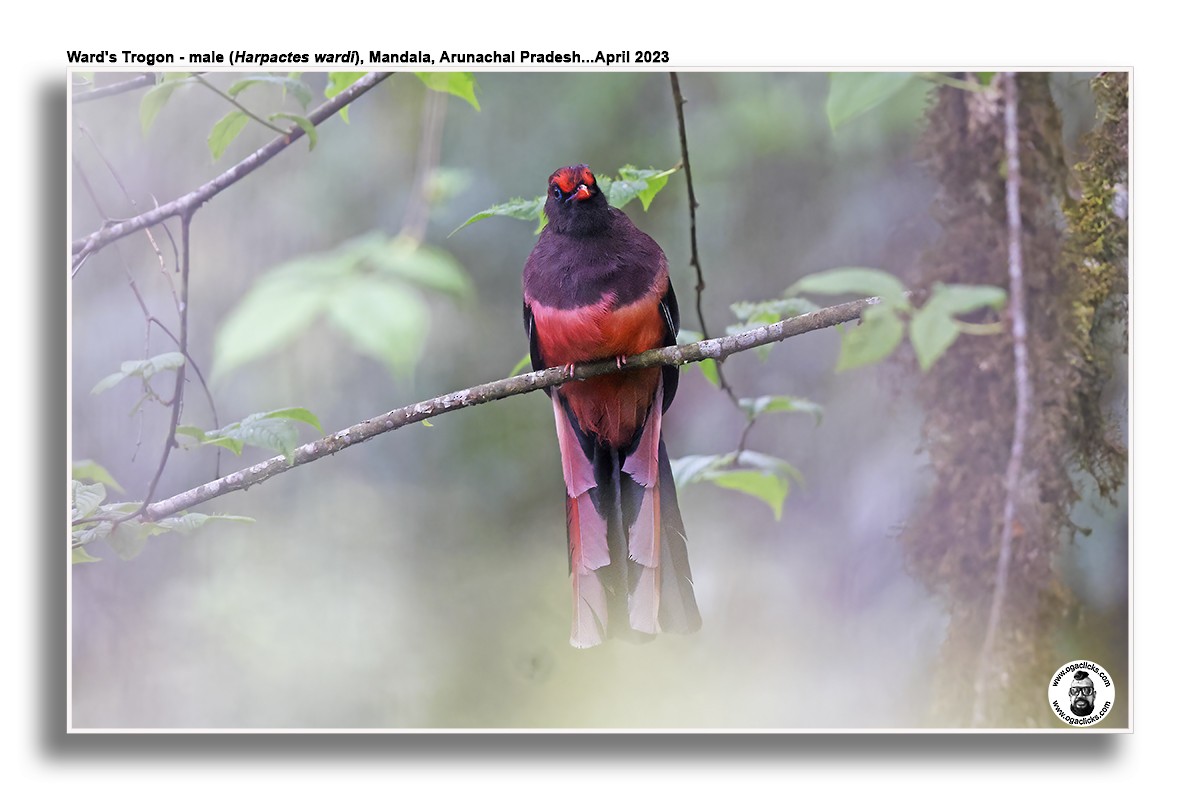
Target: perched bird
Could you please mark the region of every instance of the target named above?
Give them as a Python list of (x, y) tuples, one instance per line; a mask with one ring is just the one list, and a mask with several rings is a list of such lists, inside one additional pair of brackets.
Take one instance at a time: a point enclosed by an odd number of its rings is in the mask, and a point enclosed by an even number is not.
[[(699, 629), (700, 619), (693, 591), (684, 531), (668, 456), (661, 438), (661, 419), (677, 392), (678, 368), (664, 367), (615, 372), (550, 389), (565, 482), (569, 557), (574, 596), (570, 644), (580, 648), (595, 646), (614, 634), (642, 641), (659, 632), (686, 633)], [(668, 276), (668, 259), (654, 240), (636, 227), (623, 212), (610, 206), (587, 164), (560, 168), (550, 176), (545, 210), (548, 222), (524, 267), (524, 318), (534, 370), (614, 358), (622, 367), (629, 356), (675, 343), (678, 330), (678, 304)]]

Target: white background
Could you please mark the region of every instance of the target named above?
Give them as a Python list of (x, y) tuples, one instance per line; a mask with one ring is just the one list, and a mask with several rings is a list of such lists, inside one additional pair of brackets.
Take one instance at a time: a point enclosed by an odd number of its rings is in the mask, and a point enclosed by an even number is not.
[[(253, 11), (245, 4), (86, 6), (76, 13), (31, 3), (9, 11), (4, 26), (5, 87), (14, 94), (0, 130), (5, 171), (17, 180), (0, 194), (5, 231), (4, 324), (6, 441), (3, 606), (1, 779), (12, 796), (140, 796), (211, 797), (217, 791), (303, 797), (423, 788), (445, 797), (453, 789), (572, 797), (613, 792), (756, 796), (766, 790), (826, 789), (841, 797), (868, 791), (938, 796), (963, 791), (983, 797), (1063, 791), (1083, 797), (1119, 796), (1186, 770), (1197, 710), (1176, 706), (1176, 688), (1196, 671), (1193, 574), (1196, 557), (1195, 380), (1196, 224), (1196, 68), (1189, 63), (1194, 27), (1121, 4), (1094, 0), (1073, 14), (1045, 2), (856, 4), (834, 15), (832, 2), (785, 16), (786, 4), (681, 5), (678, 15), (649, 10), (649, 3), (580, 4), (575, 21), (535, 4), (470, 4), (273, 6)], [(1122, 701), (1135, 694), (1134, 735), (899, 737), (874, 736), (488, 737), (275, 737), (269, 741), (246, 737), (64, 736), (46, 685), (46, 637), (61, 637), (63, 621), (45, 612), (39, 537), (57, 535), (63, 509), (38, 506), (47, 496), (47, 465), (62, 465), (64, 453), (44, 454), (47, 434), (65, 423), (45, 413), (60, 403), (39, 393), (48, 375), (62, 375), (58, 350), (47, 346), (43, 270), (61, 270), (38, 241), (62, 222), (43, 220), (50, 196), (65, 190), (45, 183), (46, 96), (64, 80), (66, 48), (181, 52), (232, 48), (308, 52), (323, 50), (669, 49), (674, 67), (781, 66), (1133, 66), (1135, 99), (1133, 421), (1134, 687), (1118, 687)]]

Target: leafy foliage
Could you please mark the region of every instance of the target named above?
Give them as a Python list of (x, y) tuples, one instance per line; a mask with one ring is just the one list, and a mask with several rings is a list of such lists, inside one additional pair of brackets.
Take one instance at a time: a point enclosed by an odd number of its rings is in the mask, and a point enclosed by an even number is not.
[(830, 77), (830, 89), (826, 104), (826, 111), (831, 129), (835, 131), (844, 124), (876, 107), (899, 93), (918, 77), (911, 73), (894, 72), (876, 73), (833, 73)]
[(72, 479), (84, 483), (99, 483), (123, 493), (124, 489), (120, 485), (104, 467), (92, 460), (87, 459), (72, 463)]
[(208, 145), (214, 161), (217, 161), (249, 121), (249, 117), (243, 112), (239, 110), (233, 110), (216, 122), (208, 135)]
[(640, 169), (628, 164), (619, 169), (617, 178), (609, 178), (602, 174), (596, 174), (596, 181), (612, 206), (622, 208), (634, 199), (639, 199), (642, 203), (644, 212), (648, 210), (653, 199), (667, 183), (669, 176), (675, 173), (680, 167), (674, 167), (668, 170)]
[(830, 77), (830, 88), (826, 103), (826, 112), (831, 130), (836, 131), (850, 121), (865, 114), (902, 93), (916, 82), (924, 82), (926, 96), (937, 84), (973, 92), (984, 91), (990, 84), (995, 72), (976, 73), (979, 83), (961, 80), (941, 73), (869, 72), (851, 73), (833, 73)]
[(169, 532), (187, 534), (214, 520), (254, 523), (251, 517), (218, 514), (210, 515), (193, 512), (156, 521), (145, 521), (134, 519), (114, 521), (138, 508), (138, 503), (123, 503), (100, 507), (99, 511), (112, 517), (84, 529), (78, 529), (72, 532), (72, 564), (91, 563), (102, 560), (89, 554), (84, 547), (102, 541), (122, 560), (130, 560), (141, 553), (148, 538)]
[[(776, 323), (785, 318), (805, 314), (817, 309), (816, 305), (803, 298), (784, 298), (756, 302), (744, 301), (733, 303), (730, 308), (739, 323), (726, 327), (726, 333), (732, 335), (755, 328)], [(761, 361), (766, 361), (776, 343), (768, 343), (754, 349)]]
[(912, 315), (910, 327), (910, 338), (922, 370), (928, 371), (933, 364), (953, 343), (963, 329), (963, 324), (954, 317), (987, 307), (999, 310), (1004, 306), (1007, 295), (1003, 289), (993, 286), (949, 285), (937, 283), (925, 304)]
[(330, 251), (306, 256), (273, 269), (261, 277), (221, 325), (216, 337), (213, 376), (224, 376), (233, 369), (274, 352), (292, 342), (320, 318), (327, 318), (360, 352), (385, 364), (398, 376), (408, 373), (419, 356), (429, 329), (429, 315), (419, 289), (460, 299), (468, 298), (473, 290), (469, 277), (447, 252), (404, 238), (390, 238), (376, 230), (349, 241)]
[(226, 90), (231, 97), (236, 97), (250, 87), (261, 85), (277, 85), (282, 87), (285, 99), (289, 94), (296, 98), (302, 108), (307, 108), (313, 98), (308, 86), (296, 77), (300, 73), (295, 73), (286, 76), (271, 74), (254, 75), (237, 81)]
[(889, 304), (905, 310), (908, 304), (903, 284), (891, 274), (877, 269), (861, 267), (843, 267), (811, 274), (797, 281), (785, 291), (785, 295), (792, 295), (804, 293), (827, 295), (877, 296)]
[(136, 375), (145, 380), (160, 372), (170, 370), (176, 370), (183, 366), (185, 359), (181, 352), (168, 352), (160, 354), (149, 359), (124, 361), (119, 371), (111, 374), (100, 380), (91, 390), (91, 394), (98, 394), (112, 388), (128, 377)]
[(475, 95), (476, 80), (471, 73), (463, 72), (416, 72), (412, 74), (424, 83), (428, 88), (437, 91), (445, 92), (463, 99), (478, 111), (481, 110)]
[(284, 456), (291, 465), (293, 458), (293, 452), (299, 443), (299, 434), (292, 422), (300, 422), (311, 426), (323, 432), (315, 414), (305, 408), (293, 407), (267, 412), (258, 412), (220, 429), (206, 432), (195, 426), (182, 425), (177, 427), (177, 433), (194, 439), (200, 444), (222, 447), (240, 455), (244, 445), (256, 446), (274, 451)]
[(186, 73), (165, 73), (159, 76), (159, 82), (142, 96), (139, 108), (139, 114), (143, 135), (147, 134), (157, 116), (174, 92), (189, 82), (190, 75)]
[(739, 405), (746, 414), (749, 420), (754, 420), (763, 414), (795, 412), (806, 413), (813, 416), (818, 425), (821, 421), (823, 416), (823, 407), (815, 402), (806, 399), (789, 396), (769, 395), (753, 398), (739, 398)]
[(846, 294), (877, 297), (882, 301), (865, 309), (859, 325), (844, 332), (836, 370), (840, 371), (879, 362), (891, 354), (904, 338), (905, 316), (910, 319), (909, 336), (922, 369), (927, 371), (964, 330), (974, 333), (998, 333), (999, 325), (973, 325), (960, 321), (955, 317), (985, 308), (1000, 310), (1006, 301), (1006, 291), (996, 286), (952, 285), (936, 284), (922, 308), (914, 309), (903, 284), (893, 276), (883, 271), (868, 268), (850, 267), (830, 270), (806, 276), (788, 288), (787, 293)]
[(540, 232), (548, 222), (543, 209), (544, 201), (540, 199), (531, 199), (513, 198), (506, 202), (494, 205), (473, 215), (451, 232), (451, 236), (466, 227), (478, 221), (496, 216), (503, 216), (521, 220), (538, 222), (535, 234)]
[(802, 486), (804, 477), (795, 467), (782, 459), (754, 451), (744, 451), (717, 455), (694, 455), (672, 460), (672, 471), (678, 487), (706, 482), (754, 497), (769, 505), (777, 521), (782, 518), (782, 505), (788, 494), (791, 481)]
[[(685, 373), (695, 366), (699, 368), (706, 379), (715, 386), (719, 386), (719, 378), (715, 361), (711, 359), (705, 359), (698, 362), (690, 362), (680, 366), (681, 372)], [(682, 345), (694, 343), (703, 340), (700, 332), (688, 329), (680, 329), (677, 334), (677, 343)]]
[[(652, 201), (667, 183), (669, 176), (675, 173), (679, 167), (663, 170), (652, 168), (640, 168), (627, 164), (619, 169), (616, 179), (600, 173), (594, 173), (597, 184), (605, 195), (610, 205), (616, 208), (621, 208), (636, 199), (641, 200), (644, 210), (648, 210)], [(451, 232), (451, 236), (475, 222), (497, 216), (504, 216), (522, 220), (538, 222), (535, 234), (544, 228), (547, 222), (543, 209), (545, 198), (526, 199), (522, 198), (513, 198), (506, 202), (495, 205), (474, 214)]]
[(894, 308), (885, 304), (867, 307), (862, 314), (860, 324), (843, 332), (842, 344), (835, 370), (840, 372), (845, 370), (877, 363), (887, 357), (903, 339), (904, 324)]
[[(367, 74), (366, 72), (329, 72), (324, 94), (327, 99), (331, 99)], [(339, 113), (344, 122), (349, 123), (349, 106), (344, 106)]]
[(514, 377), (531, 368), (531, 355), (527, 353), (519, 362), (517, 362), (507, 377)]

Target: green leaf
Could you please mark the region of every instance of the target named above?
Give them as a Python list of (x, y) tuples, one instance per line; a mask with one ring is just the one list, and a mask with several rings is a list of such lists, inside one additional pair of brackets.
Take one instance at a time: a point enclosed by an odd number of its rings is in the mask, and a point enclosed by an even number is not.
[(72, 548), (72, 565), (84, 563), (92, 563), (101, 561), (102, 559), (94, 557), (87, 553), (83, 547)]
[(789, 491), (789, 479), (802, 485), (803, 477), (795, 467), (782, 459), (753, 451), (719, 455), (696, 455), (673, 460), (671, 465), (676, 485), (681, 486), (707, 481), (719, 486), (744, 493), (764, 501), (772, 510), (777, 520), (781, 518), (783, 503)]
[(478, 221), (496, 216), (503, 216), (526, 221), (539, 221), (539, 232), (546, 223), (543, 208), (545, 199), (533, 199), (513, 198), (506, 202), (494, 205), (473, 215), (449, 234), (448, 238), (464, 228)]
[(132, 521), (128, 521), (117, 524), (103, 539), (121, 560), (130, 560), (141, 553), (149, 536), (158, 534), (167, 529), (160, 523), (140, 523)]
[[(332, 323), (349, 334), (360, 350), (382, 359), (387, 348), (394, 348), (384, 362), (404, 372), (415, 359), (428, 329), (428, 312), (423, 299), (393, 278), (455, 297), (467, 297), (474, 291), (469, 277), (454, 258), (440, 249), (418, 245), (410, 239), (388, 237), (376, 230), (345, 242), (331, 251), (301, 258), (264, 274), (220, 328), (216, 337), (214, 377), (221, 377), (233, 368), (273, 352), (304, 333), (321, 313), (328, 313)], [(361, 322), (353, 318), (361, 305), (367, 315)], [(413, 340), (400, 341), (400, 337), (412, 334)], [(394, 333), (381, 336), (388, 329)]]
[[(308, 425), (314, 428), (319, 432), (324, 433), (321, 425), (316, 415), (308, 409), (301, 407), (290, 407), (267, 412), (261, 414), (261, 418), (272, 419), (285, 419), (298, 421)], [(246, 420), (253, 420), (259, 418), (257, 415), (253, 415)]]
[(460, 298), (468, 297), (472, 292), (471, 280), (455, 258), (444, 250), (419, 244), (413, 240), (401, 237), (396, 239), (380, 241), (379, 246), (368, 254), (368, 262), (371, 266), (415, 284), (441, 293)]
[(207, 436), (206, 432), (202, 429), (198, 427), (189, 425), (178, 425), (176, 429), (176, 433), (194, 438), (202, 442), (206, 440)]
[(811, 274), (801, 279), (788, 288), (784, 294), (791, 295), (805, 293), (827, 295), (852, 294), (860, 296), (878, 296), (886, 302), (900, 309), (909, 308), (903, 284), (891, 274), (877, 269), (858, 267), (842, 267)]
[(753, 398), (742, 398), (738, 400), (739, 405), (747, 415), (749, 419), (754, 419), (763, 414), (768, 413), (795, 412), (806, 413), (815, 417), (816, 423), (820, 424), (823, 414), (822, 406), (809, 400), (790, 396), (769, 395)]
[(445, 92), (463, 99), (477, 110), (481, 110), (475, 95), (476, 82), (472, 73), (464, 72), (414, 72), (413, 75), (419, 79), (431, 90)]
[(359, 351), (386, 364), (397, 376), (405, 374), (411, 369), (422, 349), (429, 325), (429, 313), (422, 298), (406, 287), (370, 276), (364, 276), (360, 279), (343, 283), (331, 298), (328, 312), (331, 323), (344, 332)]
[(927, 372), (940, 356), (953, 344), (959, 333), (953, 318), (946, 314), (938, 313), (936, 309), (923, 308), (913, 315), (910, 326), (910, 339), (922, 370)]
[(531, 369), (531, 356), (527, 353), (514, 367), (508, 376), (510, 378), (522, 373), (527, 370)]
[(861, 324), (850, 328), (843, 336), (841, 348), (835, 371), (841, 371), (875, 363), (887, 357), (903, 339), (904, 324), (891, 306), (883, 305), (868, 306), (862, 316)]
[(804, 481), (802, 473), (790, 463), (783, 459), (763, 453), (751, 450), (743, 450), (736, 459), (736, 466), (747, 467), (768, 472), (792, 479), (798, 485), (803, 485)]
[(706, 359), (696, 363), (704, 376), (713, 386), (720, 386), (720, 377), (716, 362), (712, 359)]
[(78, 480), (72, 480), (72, 497), (71, 501), (72, 521), (84, 519), (92, 515), (105, 499), (106, 491), (105, 486), (99, 483), (85, 484)]
[(326, 307), (331, 286), (337, 275), (329, 273), (328, 264), (317, 264), (311, 259), (287, 264), (261, 277), (221, 324), (215, 337), (213, 379), (219, 379), (235, 368), (274, 352), (310, 328), (317, 315)]
[(98, 394), (111, 388), (126, 378), (135, 375), (145, 380), (160, 372), (170, 370), (176, 370), (183, 366), (185, 359), (180, 352), (167, 352), (155, 356), (149, 359), (123, 362), (119, 372), (108, 375), (96, 384), (91, 390), (91, 394)]
[(242, 451), (242, 441), (223, 436), (219, 431), (206, 432), (197, 427), (188, 425), (178, 425), (175, 433), (196, 439), (198, 443), (222, 447), (240, 455)]
[(932, 73), (918, 73), (918, 77), (925, 81), (935, 85), (942, 85), (961, 90), (978, 93), (986, 91), (987, 87), (987, 82), (977, 83), (959, 79), (947, 74), (934, 72)]
[(782, 319), (806, 314), (819, 309), (817, 305), (804, 298), (793, 297), (760, 301), (742, 301), (731, 304), (730, 309), (740, 322), (756, 327), (777, 322)]
[(205, 432), (194, 426), (181, 425), (177, 427), (177, 433), (191, 437), (204, 444), (222, 447), (240, 455), (244, 445), (260, 447), (277, 452), (291, 460), (298, 441), (298, 434), (290, 422), (294, 421), (308, 424), (323, 433), (319, 420), (313, 412), (301, 407), (292, 407), (265, 412), (256, 412), (239, 421), (217, 430)]
[[(343, 91), (362, 77), (368, 73), (364, 72), (329, 72), (328, 77), (328, 82), (325, 89), (325, 98), (330, 99)], [(349, 105), (342, 107), (338, 112), (348, 125), (349, 121), (348, 113)]]
[(734, 470), (720, 473), (710, 480), (719, 486), (751, 495), (765, 502), (772, 510), (777, 521), (782, 518), (782, 506), (790, 488), (787, 480), (779, 475), (750, 470)]
[(120, 485), (104, 467), (92, 460), (88, 459), (74, 462), (72, 466), (72, 478), (77, 481), (103, 484), (123, 493), (125, 491)]
[(601, 174), (596, 174), (596, 180), (611, 206), (621, 208), (636, 198), (641, 200), (644, 210), (648, 210), (650, 204), (659, 191), (666, 185), (669, 176), (679, 169), (659, 170), (654, 168), (642, 169), (626, 164), (618, 172), (617, 178), (613, 179)]
[(287, 76), (271, 74), (264, 74), (249, 77), (238, 81), (231, 85), (227, 91), (230, 96), (235, 97), (251, 86), (265, 84), (279, 85), (283, 88), (285, 96), (289, 93), (294, 96), (303, 108), (307, 108), (312, 99), (311, 91), (307, 85), (292, 75)]
[[(702, 374), (715, 386), (721, 385), (716, 363), (713, 359), (705, 359), (699, 362), (691, 362), (681, 365), (680, 370), (686, 373), (694, 366), (698, 366)], [(676, 338), (677, 343), (681, 345), (694, 343), (702, 340), (702, 334), (697, 331), (686, 329), (680, 329)]]
[(981, 84), (985, 86), (990, 86), (994, 77), (998, 73), (994, 72), (978, 72), (977, 76)]
[(317, 133), (316, 128), (308, 118), (302, 115), (284, 112), (272, 113), (268, 118), (269, 122), (280, 118), (284, 118), (289, 120), (296, 124), (302, 129), (309, 139), (309, 151), (313, 150), (317, 144)]
[(166, 532), (189, 533), (212, 520), (253, 522), (253, 518), (230, 515), (208, 515), (197, 513), (188, 513), (178, 517), (170, 517), (154, 522), (137, 522), (132, 520), (119, 523), (113, 528), (111, 522), (104, 522), (97, 526), (90, 541), (102, 539), (121, 560), (130, 560), (142, 552), (149, 537), (159, 535)]
[[(143, 135), (147, 134), (155, 119), (175, 90), (188, 83), (186, 73), (168, 73), (162, 82), (148, 90), (142, 97), (139, 108), (139, 115)], [(171, 79), (171, 75), (182, 76)]]
[(208, 137), (208, 144), (214, 161), (218, 161), (223, 153), (249, 121), (249, 117), (243, 112), (235, 109), (227, 114), (215, 123)]
[(270, 419), (259, 419), (254, 421), (240, 423), (232, 429), (225, 432), (225, 437), (239, 441), (246, 445), (259, 447), (278, 453), (286, 458), (290, 465), (293, 460), (293, 452), (300, 442), (297, 429), (286, 420)]
[(831, 129), (835, 131), (842, 125), (876, 107), (902, 91), (916, 76), (910, 73), (889, 72), (885, 73), (833, 73), (830, 77), (830, 88), (826, 103), (826, 111)]
[(988, 285), (938, 284), (934, 286), (931, 295), (925, 307), (934, 304), (953, 315), (965, 314), (982, 308), (989, 307), (999, 310), (1003, 308), (1007, 300), (1007, 292), (1004, 288)]
[(208, 515), (200, 513), (190, 512), (178, 517), (171, 517), (160, 520), (158, 524), (166, 531), (181, 533), (188, 533), (197, 529), (212, 521), (224, 521), (254, 523), (254, 518), (243, 516), (219, 514)]
[(929, 298), (924, 305), (913, 314), (910, 325), (910, 338), (922, 370), (928, 371), (953, 343), (959, 335), (961, 324), (955, 321), (954, 316), (987, 307), (1002, 309), (1007, 297), (1006, 291), (998, 287), (983, 285), (945, 285), (940, 283), (935, 285)]
[(722, 466), (731, 462), (734, 454), (725, 454), (721, 455), (690, 455), (671, 460), (671, 466), (673, 477), (677, 486), (680, 487), (696, 483), (706, 479), (707, 475), (711, 474)]

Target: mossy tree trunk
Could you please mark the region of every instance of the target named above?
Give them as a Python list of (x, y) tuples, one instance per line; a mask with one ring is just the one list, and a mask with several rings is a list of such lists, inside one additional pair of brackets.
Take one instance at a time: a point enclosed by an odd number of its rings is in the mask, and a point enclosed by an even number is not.
[[(963, 336), (918, 383), (918, 397), (926, 411), (924, 442), (933, 474), (933, 486), (902, 537), (911, 570), (944, 600), (950, 617), (930, 723), (948, 726), (969, 725), (978, 702), (987, 726), (1023, 727), (1053, 725), (1045, 697), (1046, 683), (1061, 661), (1056, 642), (1073, 616), (1074, 602), (1054, 563), (1064, 537), (1082, 532), (1069, 516), (1081, 497), (1081, 480), (1094, 479), (1101, 495), (1111, 500), (1125, 479), (1125, 450), (1101, 395), (1113, 374), (1113, 354), (1123, 347), (1126, 334), (1126, 251), (1127, 75), (1103, 74), (1093, 84), (1103, 121), (1087, 138), (1088, 155), (1073, 174), (1064, 154), (1060, 121), (1046, 74), (1019, 75), (1022, 240), (1032, 406), (1018, 492), (1006, 599), (990, 664), (979, 660), (994, 590), (1005, 499), (1005, 473), (1013, 438), (1016, 389), (1011, 333), (998, 336)], [(941, 187), (934, 212), (944, 232), (922, 261), (921, 282), (1008, 285), (1003, 99), (999, 91), (969, 92), (947, 87), (938, 90), (922, 145), (924, 158)], [(987, 693), (976, 697), (976, 680), (982, 671)]]

